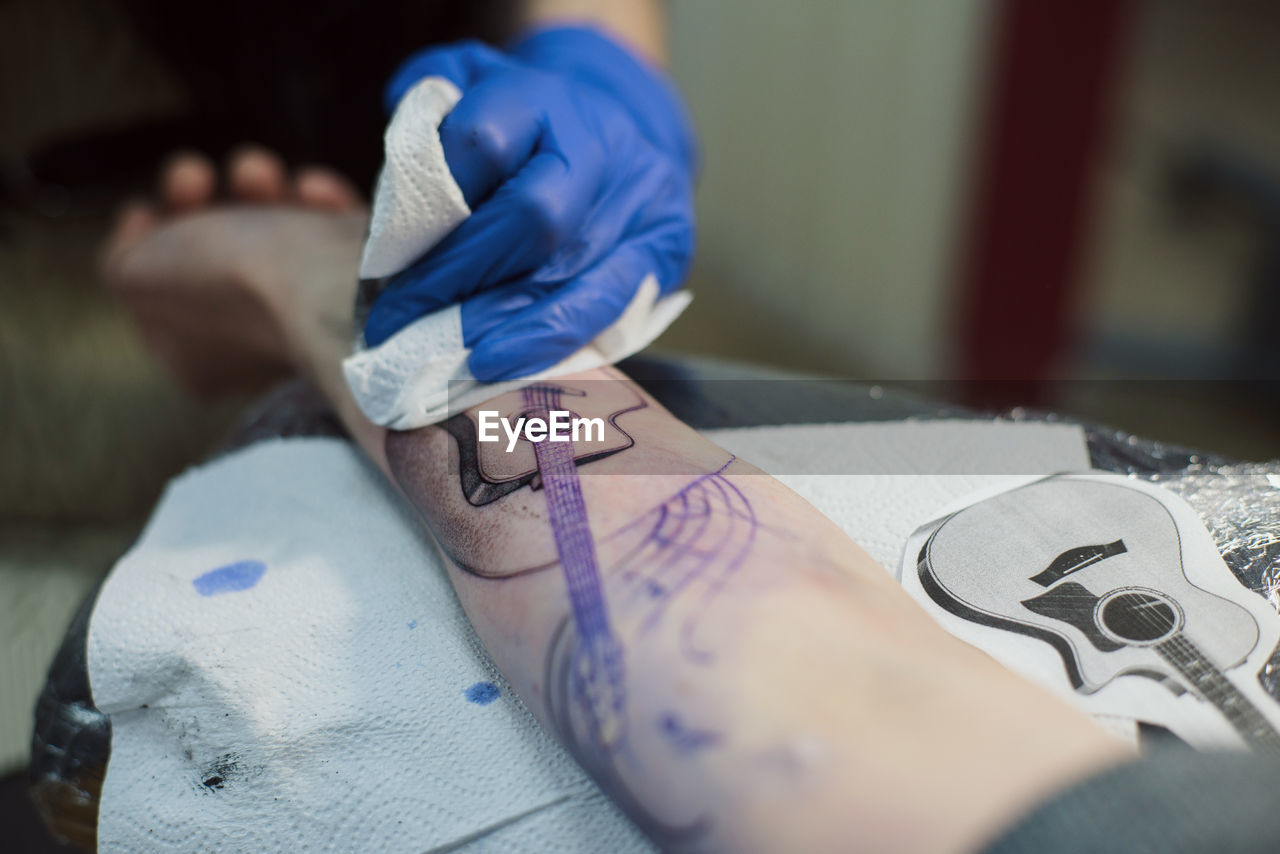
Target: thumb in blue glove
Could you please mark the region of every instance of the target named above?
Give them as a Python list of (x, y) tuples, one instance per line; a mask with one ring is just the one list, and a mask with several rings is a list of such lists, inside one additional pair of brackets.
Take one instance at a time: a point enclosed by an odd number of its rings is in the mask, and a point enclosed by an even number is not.
[(443, 76), (458, 86), (464, 96), (440, 126), (440, 138), (448, 166), (473, 213), (420, 260), (391, 279), (370, 310), (364, 332), (367, 346), (376, 346), (408, 323), (453, 303), (461, 303), (464, 344), (472, 350), (468, 367), (479, 380), (491, 382), (527, 375), (554, 365), (592, 340), (620, 316), (647, 275), (655, 276), (662, 294), (678, 288), (686, 274), (694, 243), (692, 180), (695, 155), (691, 126), (672, 85), (658, 72), (592, 29), (559, 28), (535, 32), (504, 53), (473, 41), (426, 51), (406, 62), (387, 88), (392, 106), (423, 76)]

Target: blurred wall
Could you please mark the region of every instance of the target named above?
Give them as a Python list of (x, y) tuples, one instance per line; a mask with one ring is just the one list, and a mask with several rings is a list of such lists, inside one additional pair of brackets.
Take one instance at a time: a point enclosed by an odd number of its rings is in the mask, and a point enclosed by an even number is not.
[(663, 346), (849, 375), (896, 379), (936, 376), (947, 360), (952, 256), (979, 98), (989, 3), (984, 0), (675, 0), (672, 5), (673, 70), (688, 98), (701, 134), (704, 166), (699, 192), (700, 247), (691, 282), (698, 296), (687, 317), (662, 340)]
[(1250, 290), (1266, 237), (1243, 205), (1220, 204), (1181, 214), (1171, 203), (1170, 174), (1188, 153), (1203, 145), (1268, 180), (1280, 193), (1280, 50), (1280, 3), (1211, 3), (1200, 0), (1149, 0), (1140, 4), (1109, 155), (1100, 180), (1093, 247), (1080, 311), (1084, 337), (1080, 369), (1143, 375), (1217, 376), (1220, 362), (1237, 343), (1242, 319), (1249, 311)]

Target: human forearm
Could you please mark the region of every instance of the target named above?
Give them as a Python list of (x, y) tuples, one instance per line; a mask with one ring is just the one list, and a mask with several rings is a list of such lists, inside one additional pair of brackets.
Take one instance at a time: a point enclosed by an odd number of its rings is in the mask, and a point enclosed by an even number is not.
[[(660, 842), (709, 850), (962, 850), (973, 847), (1053, 787), (1121, 755), (1089, 722), (939, 630), (868, 556), (800, 498), (679, 423), (614, 370), (549, 382), (564, 407), (584, 417), (614, 417), (629, 446), (591, 462), (592, 446), (575, 448), (579, 461), (557, 474), (529, 452), (519, 464), (503, 458), (506, 441), (487, 449), (473, 442), (475, 412), (444, 425), (386, 436), (387, 463), (450, 559), (455, 587), (481, 639), (519, 693), (611, 794)], [(527, 390), (482, 406), (512, 417), (538, 407)], [(581, 493), (579, 503), (552, 497), (567, 481)], [(590, 549), (571, 544), (575, 524), (590, 530)]]
[(585, 24), (592, 25), (619, 39), (655, 63), (664, 65), (667, 60), (665, 4), (662, 0), (525, 0), (524, 16), (527, 26), (540, 26), (562, 24)]

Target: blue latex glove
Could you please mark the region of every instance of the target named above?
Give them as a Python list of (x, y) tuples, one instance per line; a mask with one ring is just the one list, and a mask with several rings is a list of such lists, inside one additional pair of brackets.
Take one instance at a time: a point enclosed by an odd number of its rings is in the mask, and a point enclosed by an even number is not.
[(551, 366), (582, 347), (621, 315), (646, 275), (654, 273), (664, 294), (680, 286), (687, 271), (694, 245), (692, 182), (696, 156), (691, 125), (673, 85), (659, 72), (595, 30), (567, 27), (535, 31), (504, 53), (474, 41), (428, 50), (411, 58), (392, 79), (387, 92), (391, 109), (415, 82), (426, 76), (443, 76), (458, 86), (464, 96), (439, 127), (444, 156), (473, 214), (409, 269), (393, 277), (370, 309), (364, 332), (367, 345), (376, 346), (409, 322), (460, 301), (465, 346), (472, 348), (468, 366), (478, 379), (489, 382), (523, 376)]

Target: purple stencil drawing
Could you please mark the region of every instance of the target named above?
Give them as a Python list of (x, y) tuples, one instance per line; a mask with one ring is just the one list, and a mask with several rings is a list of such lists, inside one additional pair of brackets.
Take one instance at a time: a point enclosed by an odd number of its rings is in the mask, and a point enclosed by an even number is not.
[[(547, 502), (549, 521), (568, 591), (577, 642), (571, 674), (575, 697), (588, 715), (593, 737), (599, 746), (609, 748), (620, 744), (625, 732), (625, 692), (623, 653), (610, 627), (608, 611), (602, 590), (598, 562), (576, 466), (573, 442), (546, 440), (534, 443), (535, 455)], [(523, 390), (522, 397), (529, 415), (548, 420), (550, 411), (562, 409), (560, 388), (548, 385), (533, 385)]]
[(615, 601), (620, 613), (633, 614), (640, 611), (639, 632), (644, 635), (659, 626), (680, 598), (695, 598), (700, 604), (683, 618), (680, 630), (682, 650), (691, 661), (706, 664), (711, 662), (711, 653), (697, 644), (695, 637), (699, 619), (736, 572), (752, 548), (761, 525), (748, 498), (723, 474), (737, 458), (732, 456), (720, 469), (695, 479), (662, 504), (612, 534), (609, 539), (640, 537), (610, 569), (624, 581)]
[(660, 717), (658, 723), (659, 729), (676, 752), (681, 755), (690, 755), (706, 748), (715, 746), (720, 740), (720, 735), (710, 730), (689, 726), (675, 712), (667, 712)]
[[(725, 739), (718, 731), (696, 724), (685, 709), (669, 708), (646, 726), (633, 709), (623, 718), (624, 672), (621, 647), (610, 629), (610, 616), (643, 635), (664, 624), (678, 630), (681, 647), (689, 663), (702, 668), (713, 663), (713, 647), (701, 644), (696, 632), (702, 618), (745, 560), (760, 530), (777, 530), (758, 519), (748, 498), (724, 475), (736, 458), (731, 456), (722, 466), (689, 482), (676, 493), (604, 538), (612, 550), (622, 548), (622, 558), (609, 561), (609, 611), (599, 597), (600, 574), (595, 572), (594, 541), (589, 538), (593, 586), (579, 585), (565, 565), (574, 607), (557, 628), (547, 657), (547, 702), (557, 731), (572, 753), (641, 827), (665, 849), (684, 848), (707, 832), (712, 820), (695, 803), (669, 804), (661, 813), (640, 802), (620, 775), (623, 762), (633, 768), (646, 761), (630, 741), (636, 732), (655, 731), (675, 757), (688, 758), (719, 748)], [(578, 619), (596, 633), (584, 639), (575, 626)], [(548, 495), (550, 519), (565, 511)], [(553, 469), (553, 450), (547, 447), (547, 474)], [(552, 477), (544, 476), (544, 488), (551, 490)], [(609, 739), (610, 732), (624, 732), (624, 738)], [(697, 679), (694, 671), (684, 678)]]

